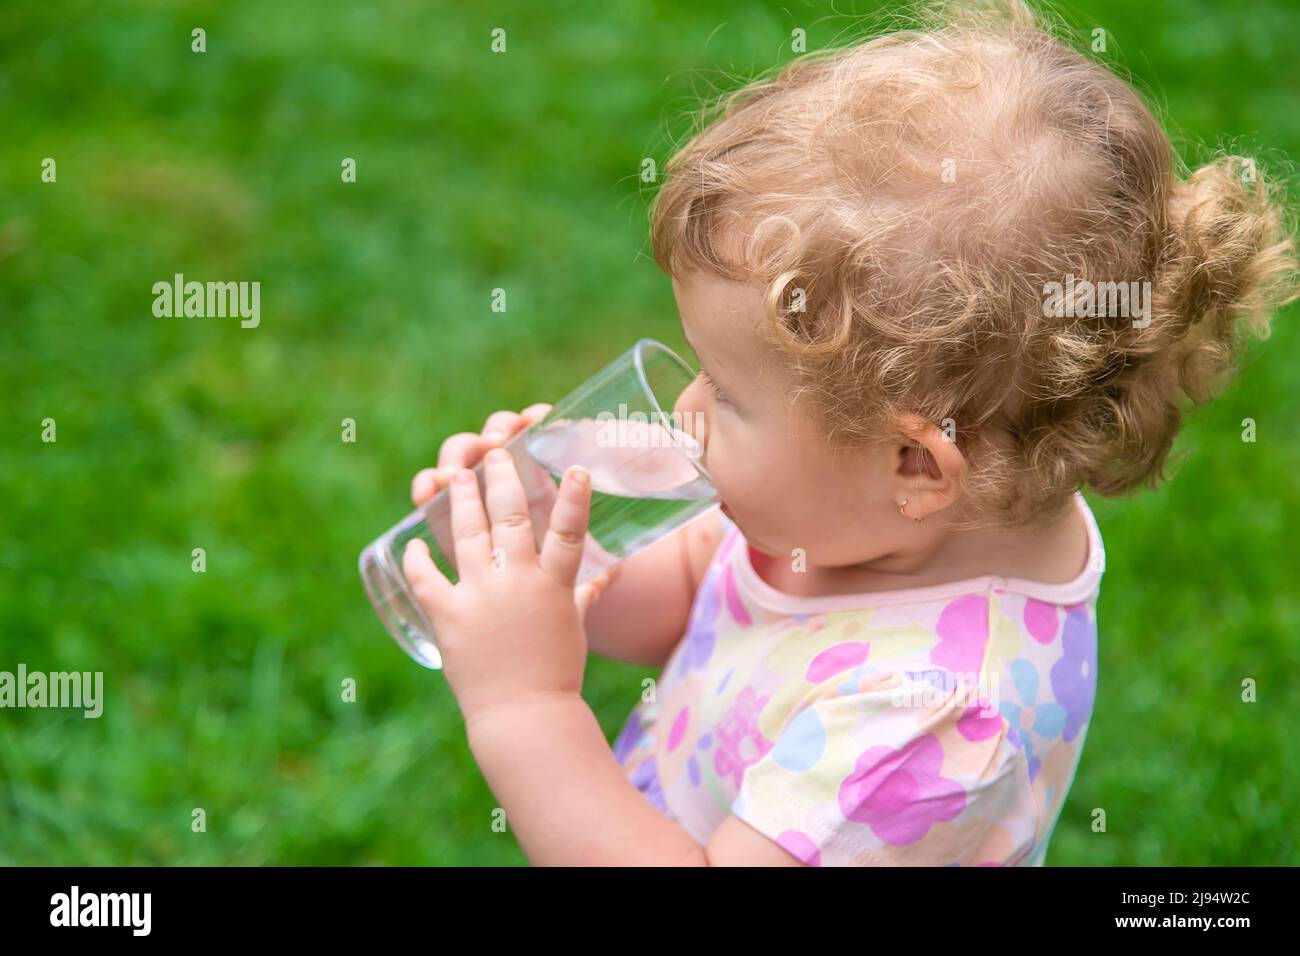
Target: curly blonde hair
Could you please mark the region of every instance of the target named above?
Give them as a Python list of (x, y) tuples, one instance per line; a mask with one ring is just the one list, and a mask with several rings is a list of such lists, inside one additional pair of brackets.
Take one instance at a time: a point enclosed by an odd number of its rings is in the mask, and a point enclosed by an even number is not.
[[(907, 29), (843, 48), (812, 52), (720, 99), (698, 117), (704, 126), (671, 158), (651, 211), (653, 255), (666, 274), (700, 271), (739, 281), (761, 280), (767, 289), (765, 335), (794, 375), (794, 400), (809, 402), (830, 435), (866, 444), (896, 433), (900, 412), (947, 424), (969, 461), (964, 490), (984, 518), (1008, 525), (1036, 520), (1063, 506), (1081, 486), (1109, 496), (1160, 482), (1186, 404), (1210, 399), (1234, 369), (1243, 329), (1267, 337), (1270, 311), (1295, 298), (1296, 256), (1279, 191), (1250, 160), (1225, 154), (1191, 173), (1180, 165), (1162, 125), (1129, 82), (1061, 39), (1065, 31), (1017, 2), (924, 7)], [(1080, 306), (1057, 318), (1044, 306), (1047, 289), (1071, 276), (1076, 283), (1137, 283), (1149, 291), (1144, 321)]]

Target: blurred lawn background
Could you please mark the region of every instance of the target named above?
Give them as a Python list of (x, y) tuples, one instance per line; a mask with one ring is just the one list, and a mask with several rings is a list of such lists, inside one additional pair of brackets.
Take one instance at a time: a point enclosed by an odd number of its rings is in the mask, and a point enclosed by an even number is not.
[[(451, 432), (479, 428), (489, 411), (555, 399), (642, 335), (685, 349), (669, 284), (649, 259), (641, 159), (663, 163), (700, 97), (791, 57), (790, 30), (804, 27), (810, 49), (852, 38), (872, 4), (693, 2), (480, 5), (407, 2), (7, 2), (0, 10), (0, 670), (103, 670), (107, 703), (98, 721), (65, 711), (0, 710), (0, 864), (523, 864), (514, 836), (492, 832), (494, 800), (468, 753), (457, 709), (442, 680), (401, 655), (370, 609), (355, 570), (359, 549), (409, 510), (408, 481)], [(1187, 454), (1172, 485), (1125, 502), (1093, 500), (1110, 553), (1102, 594), (1099, 695), (1080, 770), (1053, 841), (1049, 864), (1295, 864), (1299, 778), (1296, 561), (1300, 539), (1300, 334), (1290, 311), (1220, 403), (1194, 415), (1179, 445)], [(1104, 27), (1113, 50), (1169, 113), (1191, 159), (1199, 142), (1281, 160), (1300, 153), (1300, 9), (1293, 1), (1087, 0), (1062, 9), (1078, 28)], [(189, 279), (261, 281), (261, 327), (243, 330), (236, 319), (155, 319), (151, 285), (180, 271)], [(612, 738), (653, 672), (593, 658), (586, 693)], [(507, 54), (489, 52), (492, 28), (507, 29)], [(1244, 677), (1258, 681), (1258, 704), (1239, 701)], [(57, 184), (40, 182), (42, 158), (57, 159)], [(340, 182), (342, 158), (356, 158), (357, 183)], [(207, 53), (190, 52), (192, 28), (207, 30)], [(44, 418), (57, 420), (57, 444), (40, 441)], [(190, 571), (194, 547), (206, 548), (207, 573)], [(1242, 443), (1242, 419), (1257, 420), (1258, 442)], [(207, 833), (191, 833), (192, 809), (206, 810)], [(357, 703), (340, 701), (343, 679), (357, 680)], [(1093, 808), (1106, 809), (1107, 833), (1091, 832)], [(507, 313), (490, 310), (495, 287), (507, 289)], [(341, 441), (342, 419), (356, 419), (356, 444)]]

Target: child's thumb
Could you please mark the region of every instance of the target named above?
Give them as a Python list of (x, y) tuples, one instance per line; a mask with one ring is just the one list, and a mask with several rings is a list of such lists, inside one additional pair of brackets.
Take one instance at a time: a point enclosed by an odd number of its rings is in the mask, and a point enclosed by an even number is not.
[(617, 573), (617, 566), (603, 572), (595, 578), (581, 583), (575, 590), (575, 600), (581, 617), (585, 615), (592, 605), (598, 600)]

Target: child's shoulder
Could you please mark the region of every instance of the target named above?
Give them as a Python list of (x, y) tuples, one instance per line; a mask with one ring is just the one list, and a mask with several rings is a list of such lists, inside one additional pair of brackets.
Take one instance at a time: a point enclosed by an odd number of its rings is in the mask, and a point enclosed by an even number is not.
[[(739, 527), (724, 514), (718, 513), (713, 527), (708, 572), (714, 575), (715, 587), (726, 588), (728, 601), (745, 612), (740, 617), (746, 621), (774, 623), (789, 619), (825, 623), (834, 621), (838, 627), (852, 629), (867, 619), (872, 627), (920, 624), (936, 630), (946, 621), (992, 614), (996, 607), (1053, 605), (1062, 610), (1096, 601), (1105, 567), (1105, 550), (1099, 526), (1083, 495), (1075, 493), (1076, 520), (1081, 519), (1086, 530), (1086, 558), (1073, 577), (1062, 580), (1044, 580), (1005, 574), (986, 574), (941, 584), (860, 593), (811, 596), (792, 594), (767, 581), (755, 566), (753, 554)], [(1077, 550), (1070, 564), (1077, 569), (1079, 562)]]

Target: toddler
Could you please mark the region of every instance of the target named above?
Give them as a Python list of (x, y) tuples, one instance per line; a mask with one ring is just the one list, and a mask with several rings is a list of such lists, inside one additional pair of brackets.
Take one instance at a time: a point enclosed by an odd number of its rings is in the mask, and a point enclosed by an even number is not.
[[(659, 862), (842, 865), (1042, 865), (1081, 756), (1097, 690), (1097, 602), (1104, 565), (1103, 542), (1080, 488), (1111, 496), (1157, 482), (1180, 424), (1180, 407), (1208, 399), (1231, 372), (1242, 329), (1266, 334), (1269, 312), (1290, 297), (1296, 258), (1275, 192), (1250, 161), (1225, 155), (1191, 172), (1180, 167), (1163, 128), (1129, 83), (1065, 43), (1025, 8), (950, 7), (909, 31), (803, 57), (722, 100), (716, 116), (672, 157), (651, 215), (655, 259), (672, 279), (684, 333), (703, 369), (675, 410), (703, 415), (704, 459), (723, 506), (623, 563), (584, 617), (591, 651), (664, 669), (616, 739), (617, 783), (600, 757), (550, 724), (550, 778), (530, 789), (527, 770), (485, 731), (473, 749), (534, 862)], [(538, 407), (491, 416), (482, 435), (457, 435), (412, 486), (417, 504), (436, 493), (451, 466), (466, 465), (546, 412)], [(581, 777), (570, 792), (602, 794), (577, 808), (546, 787), (567, 773)], [(621, 790), (629, 782), (660, 818), (654, 824)]]

